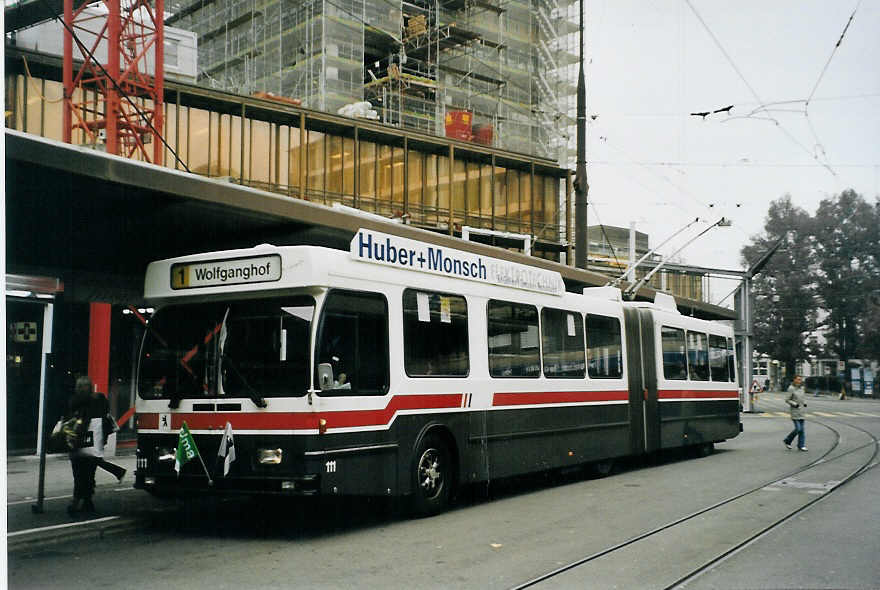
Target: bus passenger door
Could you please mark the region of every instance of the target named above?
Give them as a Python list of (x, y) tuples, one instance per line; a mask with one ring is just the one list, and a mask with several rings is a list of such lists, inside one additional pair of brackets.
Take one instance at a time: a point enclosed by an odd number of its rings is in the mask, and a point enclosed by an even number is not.
[(630, 447), (632, 454), (640, 454), (650, 452), (659, 448), (659, 412), (657, 396), (657, 381), (654, 357), (655, 352), (653, 323), (650, 311), (638, 309), (629, 308), (624, 310), (625, 327), (627, 340), (627, 348), (629, 391), (630, 429)]
[(644, 405), (645, 437), (645, 452), (652, 452), (660, 449), (660, 417), (657, 382), (657, 366), (656, 357), (658, 353), (655, 343), (655, 330), (651, 310), (643, 309), (638, 311), (641, 328), (641, 353), (643, 374), (644, 378), (642, 394)]

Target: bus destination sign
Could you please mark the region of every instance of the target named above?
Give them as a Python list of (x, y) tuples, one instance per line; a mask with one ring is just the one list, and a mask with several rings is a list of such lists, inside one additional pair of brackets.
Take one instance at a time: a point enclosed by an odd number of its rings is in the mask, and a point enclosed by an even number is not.
[(276, 254), (272, 255), (244, 258), (226, 259), (174, 264), (171, 268), (171, 289), (182, 289), (268, 282), (281, 280), (281, 257)]
[(488, 284), (510, 287), (561, 296), (565, 291), (563, 279), (559, 273), (522, 264), (505, 261), (370, 230), (360, 229), (350, 243), (350, 254), (355, 259), (389, 266), (471, 280)]

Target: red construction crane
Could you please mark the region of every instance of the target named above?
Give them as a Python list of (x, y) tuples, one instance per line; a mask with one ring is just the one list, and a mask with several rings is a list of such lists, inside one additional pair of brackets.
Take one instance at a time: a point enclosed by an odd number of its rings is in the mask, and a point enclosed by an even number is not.
[[(107, 153), (159, 163), (162, 155), (164, 71), (164, 0), (104, 0), (99, 4), (88, 4), (82, 0), (64, 0), (64, 50), (63, 73), (64, 94), (63, 133), (64, 142), (72, 143), (74, 129), (82, 130), (84, 142), (97, 146), (102, 139)], [(96, 391), (109, 393), (111, 304), (92, 301), (90, 305), (88, 372), (94, 383)], [(105, 57), (106, 63), (99, 63), (99, 56)]]
[[(159, 164), (162, 153), (164, 54), (164, 0), (104, 0), (99, 4), (107, 10), (95, 10), (95, 5), (83, 3), (75, 9), (73, 0), (64, 0), (64, 51), (63, 74), (65, 105), (63, 123), (64, 141), (71, 143), (74, 129), (81, 129), (88, 144), (97, 145), (103, 137), (107, 153), (139, 158)], [(106, 63), (99, 63), (98, 56), (106, 51)]]

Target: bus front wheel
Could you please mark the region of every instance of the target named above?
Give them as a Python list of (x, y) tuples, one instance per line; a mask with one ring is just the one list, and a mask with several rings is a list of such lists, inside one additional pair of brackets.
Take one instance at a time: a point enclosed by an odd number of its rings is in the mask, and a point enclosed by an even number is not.
[(448, 505), (451, 493), (452, 477), (452, 465), (451, 456), (447, 445), (442, 438), (434, 434), (428, 434), (422, 440), (418, 446), (414, 455), (413, 472), (414, 483), (413, 504), (413, 513), (418, 516), (427, 516), (436, 514), (444, 510)]

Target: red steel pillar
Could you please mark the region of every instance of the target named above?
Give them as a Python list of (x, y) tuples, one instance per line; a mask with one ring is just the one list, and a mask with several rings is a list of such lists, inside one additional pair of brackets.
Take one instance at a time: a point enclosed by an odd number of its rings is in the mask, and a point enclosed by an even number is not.
[(90, 310), (89, 348), (88, 363), (88, 373), (94, 384), (96, 391), (108, 394), (109, 390), (110, 333), (111, 327), (111, 305), (107, 303), (90, 303)]

